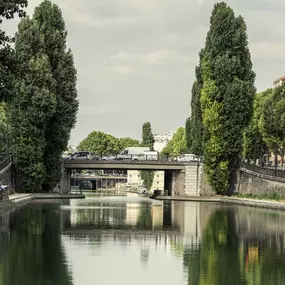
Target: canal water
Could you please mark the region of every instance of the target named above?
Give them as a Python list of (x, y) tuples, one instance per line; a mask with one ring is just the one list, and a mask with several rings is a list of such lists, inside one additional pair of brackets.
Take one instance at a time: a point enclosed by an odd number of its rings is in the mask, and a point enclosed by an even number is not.
[(237, 206), (228, 206), (217, 204), (189, 202), (161, 202), (138, 197), (89, 197), (84, 200), (48, 201), (35, 201), (10, 213), (0, 216), (0, 285), (87, 285), (91, 284), (110, 285), (158, 285), (237, 285), (241, 284), (256, 285), (277, 285), (285, 284), (285, 212)]

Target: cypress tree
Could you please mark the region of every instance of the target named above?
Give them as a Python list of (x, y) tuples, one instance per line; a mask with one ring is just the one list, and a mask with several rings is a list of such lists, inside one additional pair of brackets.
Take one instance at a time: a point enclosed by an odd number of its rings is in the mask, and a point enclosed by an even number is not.
[(143, 124), (142, 131), (142, 139), (141, 146), (145, 147), (149, 147), (151, 151), (152, 150), (153, 150), (154, 141), (154, 137), (152, 132), (151, 125), (149, 122), (147, 122)]
[(196, 79), (194, 83), (193, 84), (192, 90), (191, 105), (191, 128), (188, 137), (189, 135), (189, 142), (191, 142), (190, 151), (192, 153), (198, 155), (203, 155), (203, 129), (202, 114), (200, 98), (201, 98), (201, 90), (203, 86), (203, 80), (201, 72), (201, 63), (203, 56), (203, 51), (202, 49), (199, 55), (200, 59), (200, 61), (199, 66), (196, 67), (195, 72)]
[(210, 21), (210, 29), (207, 36), (205, 48), (203, 53), (202, 66), (203, 87), (201, 93), (201, 102), (203, 117), (203, 124), (206, 132), (204, 149), (205, 169), (211, 185), (216, 192), (220, 194), (225, 194), (229, 189), (230, 184), (239, 165), (239, 160), (242, 149), (243, 130), (248, 124), (252, 113), (255, 90), (254, 83), (255, 75), (252, 69), (252, 64), (249, 49), (245, 22), (241, 16), (236, 17), (232, 9), (226, 3), (222, 2), (215, 5), (212, 14)]
[(47, 141), (44, 157), (44, 162), (46, 169), (46, 178), (43, 184), (43, 188), (47, 191), (52, 190), (55, 185), (61, 180), (62, 160), (61, 156), (63, 151), (67, 150), (71, 129), (75, 126), (78, 108), (77, 91), (76, 87), (77, 75), (71, 50), (66, 50), (66, 44), (67, 32), (60, 8), (56, 5), (46, 0), (35, 8), (33, 19), (38, 26), (41, 36), (44, 40), (44, 53), (48, 56), (53, 76), (55, 83), (51, 91), (56, 95), (56, 111), (50, 120), (45, 133), (46, 143)]
[[(141, 146), (150, 148), (150, 150), (153, 150), (154, 141), (154, 137), (152, 132), (151, 125), (149, 122), (147, 122), (143, 124), (142, 131), (142, 139)], [(154, 175), (154, 171), (150, 170), (141, 170), (140, 172), (142, 180), (144, 181), (144, 183), (148, 190), (150, 190), (153, 182)]]
[(189, 118), (191, 117), (187, 118), (185, 125), (185, 130), (186, 142), (186, 146), (187, 152), (191, 153), (190, 152), (191, 147), (192, 143), (191, 130), (191, 118)]
[(18, 61), (18, 67), (15, 86), (17, 91), (15, 95), (9, 102), (11, 129), (13, 141), (12, 142), (12, 148), (16, 158), (15, 162), (17, 182), (16, 186), (18, 191), (33, 192), (41, 192), (46, 173), (46, 169), (44, 163), (44, 154), (46, 146), (45, 132), (49, 121), (56, 109), (56, 97), (51, 91), (55, 83), (52, 76), (51, 68), (48, 57), (43, 52), (43, 40), (40, 36), (40, 32), (36, 24), (28, 18), (20, 22), (16, 36), (15, 47), (16, 54)]

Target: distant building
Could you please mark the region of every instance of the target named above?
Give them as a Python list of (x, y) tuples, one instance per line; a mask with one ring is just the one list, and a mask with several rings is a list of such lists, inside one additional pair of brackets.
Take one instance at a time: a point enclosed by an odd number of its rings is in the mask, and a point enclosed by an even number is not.
[(273, 82), (274, 88), (276, 88), (282, 85), (285, 81), (285, 76), (284, 76), (282, 77), (281, 77), (277, 79)]
[(165, 134), (166, 135), (161, 135), (155, 134), (154, 137), (155, 142), (154, 143), (154, 150), (158, 152), (161, 152), (163, 149), (168, 143), (172, 138), (174, 133), (171, 131)]
[[(127, 179), (127, 184), (131, 187), (136, 189), (144, 184), (142, 178), (141, 180), (140, 171), (136, 170), (128, 170)], [(150, 190), (152, 192), (155, 190), (164, 190), (164, 171), (155, 171), (154, 173), (154, 177), (152, 186)]]

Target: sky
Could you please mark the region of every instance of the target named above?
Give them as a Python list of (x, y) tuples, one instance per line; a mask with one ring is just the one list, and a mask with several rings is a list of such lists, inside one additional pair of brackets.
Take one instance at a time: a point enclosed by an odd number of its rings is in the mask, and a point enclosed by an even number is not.
[[(191, 90), (194, 79), (194, 71), (197, 64), (199, 51), (204, 45), (211, 12), (216, 1), (208, 0), (63, 0), (53, 0), (55, 4), (59, 5), (62, 10), (68, 32), (68, 47), (72, 49), (78, 74), (78, 97), (80, 104), (77, 123), (71, 134), (70, 144), (75, 146), (91, 132), (96, 130), (112, 134), (117, 137), (132, 137), (140, 140), (142, 124), (147, 121), (151, 122), (153, 133), (163, 134), (170, 130), (174, 131), (179, 127), (184, 126), (186, 118), (190, 116), (190, 106)], [(242, 15), (247, 23), (249, 43), (256, 79), (256, 88), (260, 91), (272, 86), (274, 79), (285, 75), (285, 19), (284, 14), (285, 0), (228, 0), (227, 2), (234, 10), (237, 15)], [(6, 21), (3, 25), (6, 31), (11, 34), (16, 32), (18, 19)], [(40, 4), (41, 0), (29, 0), (28, 14), (32, 15), (34, 7)]]

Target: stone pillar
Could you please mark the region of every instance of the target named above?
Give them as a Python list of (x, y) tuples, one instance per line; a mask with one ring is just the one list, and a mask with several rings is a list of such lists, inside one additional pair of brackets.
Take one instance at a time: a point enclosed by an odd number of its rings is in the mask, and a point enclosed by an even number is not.
[(71, 192), (71, 173), (70, 169), (64, 169), (63, 172), (61, 187), (61, 192), (62, 194), (66, 194)]
[(188, 165), (184, 168), (186, 168), (185, 173), (185, 195), (195, 197), (199, 197), (200, 195), (201, 180), (202, 172), (202, 165), (200, 164), (196, 164), (194, 165)]

